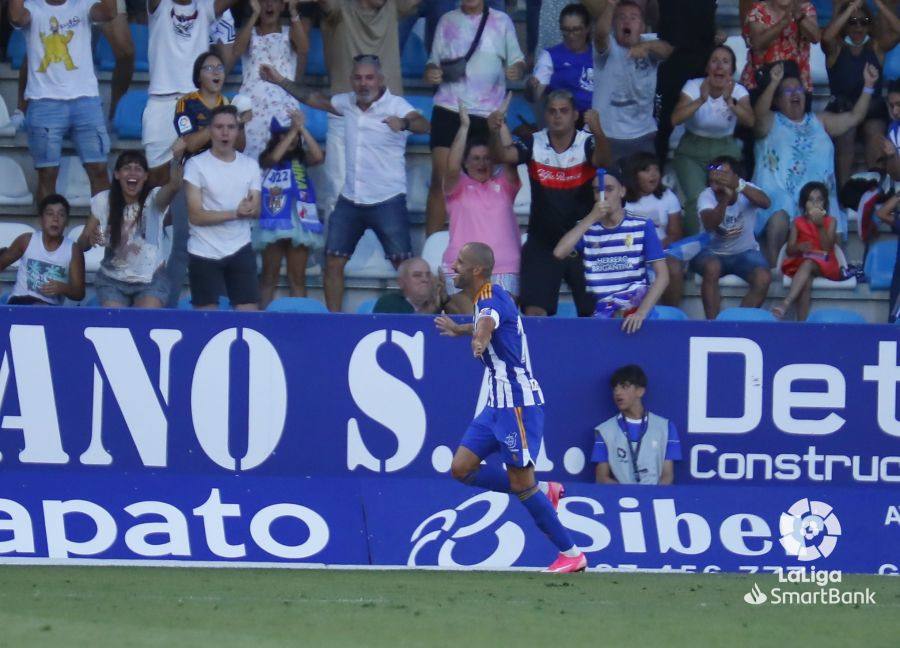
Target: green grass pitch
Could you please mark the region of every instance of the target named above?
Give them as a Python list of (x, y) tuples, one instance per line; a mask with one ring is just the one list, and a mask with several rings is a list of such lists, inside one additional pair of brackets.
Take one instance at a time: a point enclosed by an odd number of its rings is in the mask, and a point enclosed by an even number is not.
[[(0, 566), (0, 646), (90, 646), (94, 648), (109, 646), (489, 646), (495, 648), (510, 646), (665, 646), (675, 648), (682, 646), (837, 646), (900, 647), (900, 577), (845, 576), (840, 590), (872, 588), (877, 594), (875, 606), (750, 606), (742, 599), (756, 581), (762, 589), (777, 586), (773, 575), (693, 575), (606, 573), (551, 576), (533, 572), (381, 571)], [(812, 589), (812, 585), (784, 585), (784, 589)]]

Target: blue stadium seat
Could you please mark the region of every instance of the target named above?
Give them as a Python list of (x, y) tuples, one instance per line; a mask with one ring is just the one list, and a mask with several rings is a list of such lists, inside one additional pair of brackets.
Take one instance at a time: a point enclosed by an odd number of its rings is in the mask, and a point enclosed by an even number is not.
[(410, 33), (405, 45), (401, 54), (401, 62), (402, 74), (404, 78), (414, 78), (418, 79), (423, 77), (428, 56), (421, 38), (416, 33)]
[(650, 315), (650, 319), (671, 320), (687, 320), (690, 318), (680, 308), (662, 305), (658, 305), (653, 308)]
[(305, 73), (308, 75), (319, 76), (327, 76), (327, 69), (325, 63), (323, 40), (320, 29), (315, 28), (310, 30), (308, 35), (309, 41), (309, 48)]
[(857, 312), (845, 309), (837, 308), (828, 308), (815, 311), (810, 314), (806, 321), (812, 323), (835, 323), (858, 324), (866, 324), (865, 318)]
[(900, 44), (886, 53), (884, 63), (883, 70), (885, 81), (889, 81), (900, 78)]
[(26, 43), (23, 31), (19, 30), (13, 30), (7, 46), (7, 56), (13, 68), (17, 70), (22, 67), (26, 54)]
[(4, 305), (8, 304), (8, 300), (9, 300), (11, 296), (11, 292), (4, 292), (0, 297), (0, 304)]
[(301, 108), (306, 118), (306, 127), (318, 143), (324, 143), (326, 139), (328, 123), (327, 113), (323, 111), (309, 107), (305, 104), (301, 104)]
[[(433, 105), (433, 97), (429, 96), (415, 95), (405, 97), (407, 101), (425, 117), (430, 122), (432, 117)], [(409, 145), (428, 145), (430, 136), (427, 134), (414, 134), (409, 137), (408, 142)]]
[[(131, 23), (129, 27), (135, 52), (135, 64), (134, 71), (139, 72), (147, 72), (149, 68), (148, 54), (149, 32), (147, 25)], [(115, 66), (115, 58), (111, 45), (102, 32), (98, 39), (95, 52), (95, 58), (100, 69), (104, 71), (112, 71)]]
[(357, 309), (356, 314), (371, 314), (378, 299), (371, 298), (373, 299), (368, 299), (361, 302)]
[(117, 106), (113, 120), (114, 129), (120, 138), (127, 139), (141, 139), (142, 129), (142, 115), (148, 100), (148, 94), (146, 90), (129, 90), (120, 100)]
[(578, 316), (576, 305), (572, 302), (560, 301), (557, 307), (556, 317), (565, 318), (577, 318)]
[(864, 271), (869, 280), (870, 288), (874, 290), (886, 290), (890, 288), (892, 279), (894, 266), (897, 256), (898, 241), (895, 239), (878, 241), (869, 248), (864, 265)]
[(507, 119), (510, 129), (514, 129), (521, 125), (523, 120), (528, 123), (539, 123), (535, 116), (533, 105), (521, 96), (514, 95), (510, 103), (507, 113)]
[(80, 302), (77, 302), (78, 306), (84, 307), (97, 308), (101, 306), (99, 299), (96, 294), (86, 298)]
[[(185, 296), (178, 301), (177, 309), (182, 310), (192, 310), (193, 308), (192, 302), (190, 296)], [(231, 310), (231, 306), (230, 302), (226, 296), (220, 296), (218, 306), (220, 310)]]
[(773, 314), (769, 311), (758, 308), (734, 307), (722, 310), (716, 318), (717, 321), (758, 321), (773, 322), (777, 321)]
[(307, 313), (328, 313), (327, 308), (319, 301), (311, 298), (295, 297), (286, 297), (273, 300), (266, 309), (267, 311), (276, 312)]

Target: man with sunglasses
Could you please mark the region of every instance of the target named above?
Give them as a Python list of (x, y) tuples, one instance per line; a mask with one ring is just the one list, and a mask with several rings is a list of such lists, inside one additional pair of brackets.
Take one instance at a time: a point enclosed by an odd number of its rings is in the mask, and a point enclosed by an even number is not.
[(430, 131), (430, 123), (403, 98), (395, 95), (386, 87), (380, 60), (376, 55), (364, 54), (355, 57), (350, 80), (352, 91), (331, 96), (312, 91), (284, 77), (271, 66), (261, 65), (260, 75), (263, 80), (275, 83), (297, 99), (313, 108), (325, 111), (341, 119), (344, 132), (344, 184), (335, 208), (329, 217), (326, 239), (325, 298), (329, 311), (338, 312), (342, 309), (344, 282), (344, 269), (366, 229), (372, 229), (380, 240), (387, 259), (397, 268), (403, 260), (412, 257), (412, 251), (406, 201), (406, 142), (410, 133), (424, 134)]

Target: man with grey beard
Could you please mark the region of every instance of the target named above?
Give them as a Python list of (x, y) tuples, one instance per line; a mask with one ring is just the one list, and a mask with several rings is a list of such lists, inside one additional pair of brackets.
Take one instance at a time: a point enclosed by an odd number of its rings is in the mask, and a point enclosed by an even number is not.
[(326, 304), (331, 311), (339, 312), (342, 306), (344, 283), (344, 268), (365, 230), (371, 228), (378, 237), (385, 251), (386, 258), (396, 267), (412, 254), (406, 199), (406, 180), (405, 147), (409, 133), (425, 134), (430, 130), (430, 123), (404, 99), (393, 94), (386, 88), (379, 58), (373, 55), (356, 56), (351, 74), (351, 92), (328, 96), (299, 85), (284, 77), (270, 66), (261, 66), (260, 77), (276, 84), (303, 103), (343, 118), (345, 130), (345, 180), (338, 202), (327, 223), (325, 276), (324, 281)]

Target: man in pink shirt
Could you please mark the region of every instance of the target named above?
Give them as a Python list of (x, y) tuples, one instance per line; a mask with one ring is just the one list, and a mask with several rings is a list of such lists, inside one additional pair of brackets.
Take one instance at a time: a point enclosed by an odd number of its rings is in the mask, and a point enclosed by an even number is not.
[(521, 185), (515, 166), (507, 163), (497, 167), (491, 157), (488, 142), (477, 138), (468, 139), (470, 120), (465, 106), (460, 101), (459, 108), (460, 126), (449, 150), (447, 170), (442, 181), (449, 221), (450, 241), (443, 257), (443, 270), (450, 302), (446, 311), (454, 313), (471, 313), (473, 306), (466, 296), (453, 286), (451, 266), (463, 245), (472, 242), (484, 243), (494, 251), (495, 261), (492, 281), (514, 296), (519, 295), (519, 273), (521, 240), (517, 221), (513, 208), (515, 197)]

